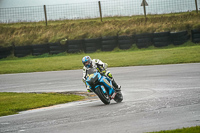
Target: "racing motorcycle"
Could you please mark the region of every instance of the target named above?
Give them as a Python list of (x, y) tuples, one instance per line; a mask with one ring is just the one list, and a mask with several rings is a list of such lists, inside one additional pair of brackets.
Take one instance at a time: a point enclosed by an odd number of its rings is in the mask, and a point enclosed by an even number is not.
[(88, 71), (88, 75), (89, 75), (86, 80), (86, 84), (90, 86), (91, 90), (98, 96), (103, 103), (107, 105), (108, 104), (110, 104), (110, 101), (113, 99), (118, 103), (122, 101), (123, 99), (123, 97), (121, 91), (115, 91), (115, 89), (110, 79), (99, 72), (98, 73), (97, 69), (93, 68)]

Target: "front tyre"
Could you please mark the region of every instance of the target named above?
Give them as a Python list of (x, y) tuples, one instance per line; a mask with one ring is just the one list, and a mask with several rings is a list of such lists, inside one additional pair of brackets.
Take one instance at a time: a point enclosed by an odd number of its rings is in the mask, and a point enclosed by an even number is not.
[(108, 94), (106, 93), (108, 92), (104, 93), (103, 90), (99, 87), (97, 88), (96, 88), (95, 92), (103, 103), (107, 105), (108, 104), (110, 104), (110, 99)]

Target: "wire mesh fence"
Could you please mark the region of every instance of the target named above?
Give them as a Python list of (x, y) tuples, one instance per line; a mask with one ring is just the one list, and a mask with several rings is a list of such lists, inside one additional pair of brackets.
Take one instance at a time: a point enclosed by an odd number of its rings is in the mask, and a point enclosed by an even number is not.
[[(155, 3), (159, 3), (160, 4), (156, 4), (153, 6), (149, 6), (145, 7), (147, 8), (147, 13), (150, 14), (161, 14), (170, 13), (185, 12), (192, 11), (196, 10), (195, 4), (195, 0), (156, 0), (152, 1), (149, 1), (148, 4), (151, 5), (155, 2)], [(200, 0), (198, 0), (198, 4), (200, 4)]]
[[(100, 1), (100, 6), (98, 2), (99, 1), (93, 2), (77, 3), (73, 4), (55, 5), (50, 5), (43, 6), (22, 7), (10, 8), (0, 8), (0, 23), (6, 23), (29, 22), (34, 22), (45, 21), (45, 14), (46, 12), (47, 20), (73, 20), (82, 19), (99, 18), (100, 16), (100, 7), (101, 6), (102, 17), (124, 16), (145, 15), (142, 4), (143, 0), (110, 0), (108, 1)], [(200, 0), (146, 0), (147, 4), (146, 9), (146, 14), (159, 14), (174, 13), (185, 12), (198, 11), (200, 6)]]
[(0, 8), (0, 23), (8, 23), (25, 22), (34, 22), (43, 21), (45, 20), (44, 15), (44, 10), (42, 6), (34, 6), (32, 7), (23, 7), (7, 8)]
[(54, 20), (77, 19), (95, 18), (99, 17), (99, 15), (98, 10), (99, 12), (98, 3), (96, 2), (89, 2), (85, 3), (70, 4), (60, 5), (55, 5), (47, 6), (47, 16), (48, 20)]

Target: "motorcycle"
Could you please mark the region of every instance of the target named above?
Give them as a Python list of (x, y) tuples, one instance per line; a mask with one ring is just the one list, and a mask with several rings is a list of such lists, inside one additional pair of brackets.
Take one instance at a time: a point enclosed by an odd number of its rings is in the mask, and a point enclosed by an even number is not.
[(113, 99), (118, 103), (122, 101), (123, 99), (123, 97), (121, 91), (115, 91), (115, 89), (110, 79), (97, 71), (97, 69), (91, 69), (88, 71), (88, 75), (89, 75), (86, 80), (86, 84), (90, 86), (91, 90), (98, 96), (103, 103), (107, 105), (108, 104), (110, 104), (110, 101)]

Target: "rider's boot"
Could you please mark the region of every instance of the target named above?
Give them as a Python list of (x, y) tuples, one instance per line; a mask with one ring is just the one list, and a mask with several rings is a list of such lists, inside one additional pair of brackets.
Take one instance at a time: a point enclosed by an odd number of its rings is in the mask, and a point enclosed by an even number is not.
[(119, 92), (117, 91), (121, 91), (121, 86), (116, 83), (114, 79), (112, 81), (113, 86), (114, 86), (116, 91)]

